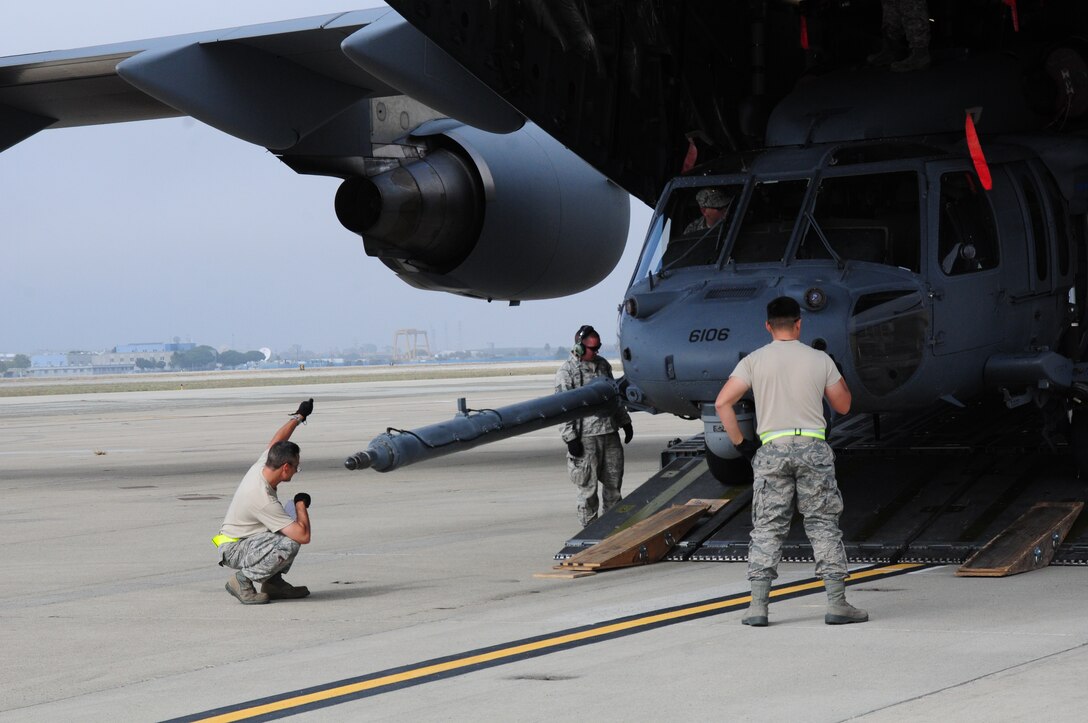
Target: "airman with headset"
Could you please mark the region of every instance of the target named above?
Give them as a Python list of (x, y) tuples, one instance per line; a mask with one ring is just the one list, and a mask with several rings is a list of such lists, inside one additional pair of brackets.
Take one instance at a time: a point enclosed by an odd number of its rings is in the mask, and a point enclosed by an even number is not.
[[(624, 444), (631, 442), (633, 434), (630, 416), (621, 404), (617, 409), (603, 411), (591, 416), (565, 423), (561, 428), (562, 438), (567, 446), (567, 463), (570, 479), (578, 489), (578, 517), (583, 529), (620, 500), (624, 463), (624, 454), (617, 430), (624, 429)], [(600, 335), (591, 325), (583, 325), (576, 333), (571, 354), (556, 373), (555, 386), (556, 393), (581, 387), (597, 378), (614, 379), (611, 364), (599, 353), (601, 346)], [(597, 494), (598, 481), (602, 487), (603, 505)]]

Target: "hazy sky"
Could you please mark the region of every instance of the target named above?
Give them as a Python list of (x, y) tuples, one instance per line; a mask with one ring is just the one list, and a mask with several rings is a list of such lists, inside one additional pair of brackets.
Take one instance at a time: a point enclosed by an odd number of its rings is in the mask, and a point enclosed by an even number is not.
[[(432, 332), (432, 348), (567, 344), (580, 324), (592, 323), (609, 342), (614, 339), (616, 310), (631, 275), (651, 210), (634, 200), (629, 245), (615, 271), (597, 287), (570, 298), (511, 306), (416, 290), (400, 281), (377, 260), (364, 255), (360, 239), (337, 223), (332, 206), (338, 179), (297, 175), (265, 150), (186, 118), (44, 131), (0, 154), (0, 257), (3, 261), (0, 352), (109, 348), (118, 344), (181, 339), (246, 350), (267, 346), (280, 351), (296, 344), (318, 352), (362, 343), (391, 344), (395, 329), (416, 328)], [(384, 3), (346, 0), (330, 3), (317, 0), (188, 0), (184, 2), (43, 0), (0, 3), (0, 56), (105, 44), (379, 6)]]

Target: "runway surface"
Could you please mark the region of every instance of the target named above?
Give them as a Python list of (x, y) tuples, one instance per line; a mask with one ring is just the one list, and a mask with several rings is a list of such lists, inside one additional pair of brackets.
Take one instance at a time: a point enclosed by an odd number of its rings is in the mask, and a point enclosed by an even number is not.
[[(558, 432), (553, 428), (388, 474), (345, 471), (341, 461), (387, 427), (410, 428), (449, 417), (461, 395), (472, 408), (496, 407), (551, 392), (550, 376), (307, 385), (301, 372), (298, 386), (0, 398), (0, 514), (6, 548), (0, 560), (0, 721), (223, 719), (484, 721), (679, 720), (1081, 720), (1088, 698), (1080, 673), (1088, 663), (1088, 568), (1058, 566), (1006, 579), (955, 578), (951, 567), (865, 570), (847, 591), (852, 603), (870, 610), (871, 623), (847, 626), (823, 625), (823, 595), (809, 565), (783, 565), (768, 629), (750, 629), (739, 623), (748, 590), (743, 564), (663, 563), (572, 580), (536, 579), (578, 526)], [(293, 437), (302, 447), (302, 472), (282, 490), (311, 493), (314, 537), (287, 578), (312, 590), (307, 599), (244, 607), (226, 593), (211, 541), (240, 477), (301, 398), (315, 397), (316, 413)], [(627, 490), (656, 470), (666, 441), (700, 431), (698, 422), (635, 414), (635, 439), (627, 449)]]

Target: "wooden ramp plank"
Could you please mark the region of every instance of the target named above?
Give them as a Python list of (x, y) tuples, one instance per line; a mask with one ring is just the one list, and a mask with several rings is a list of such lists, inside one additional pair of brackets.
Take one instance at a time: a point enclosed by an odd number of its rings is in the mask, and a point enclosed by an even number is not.
[(574, 579), (587, 576), (595, 575), (596, 571), (568, 570), (562, 570), (559, 569), (550, 571), (534, 573), (533, 578), (540, 578)]
[(556, 568), (589, 568), (598, 570), (652, 563), (658, 561), (670, 551), (710, 508), (709, 504), (693, 504), (677, 505), (660, 511), (622, 531), (615, 534), (561, 562)]
[(693, 498), (684, 503), (687, 505), (701, 505), (706, 507), (709, 514), (714, 514), (728, 503), (733, 498), (715, 498), (711, 499)]
[(1083, 508), (1084, 502), (1038, 502), (968, 559), (956, 572), (957, 576), (1001, 577), (1025, 572), (1047, 566)]

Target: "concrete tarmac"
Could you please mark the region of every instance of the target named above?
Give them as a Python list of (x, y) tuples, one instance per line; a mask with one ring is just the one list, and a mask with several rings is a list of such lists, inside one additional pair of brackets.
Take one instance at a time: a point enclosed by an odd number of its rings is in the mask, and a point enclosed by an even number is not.
[[(772, 603), (769, 628), (742, 627), (742, 605), (673, 624), (651, 623), (625, 634), (585, 632), (601, 622), (636, 619), (748, 592), (744, 564), (662, 563), (573, 580), (535, 579), (577, 529), (574, 489), (566, 477), (563, 446), (553, 428), (386, 474), (346, 471), (342, 460), (389, 426), (412, 428), (450, 417), (461, 395), (471, 408), (492, 408), (552, 392), (550, 376), (306, 385), (293, 386), (0, 398), (0, 522), (5, 533), (0, 573), (0, 721), (152, 721), (231, 711), (223, 720), (291, 715), (301, 720), (530, 721), (730, 720), (734, 721), (1083, 720), (1088, 701), (1082, 673), (1088, 666), (1088, 569), (1057, 566), (1006, 579), (956, 578), (948, 566), (852, 583), (847, 597), (872, 615), (866, 625), (824, 626), (822, 590)], [(314, 416), (293, 437), (302, 447), (302, 470), (280, 493), (310, 492), (314, 535), (287, 578), (312, 590), (307, 599), (244, 607), (223, 591), (228, 572), (217, 566), (212, 538), (238, 481), (300, 400), (315, 398)], [(658, 469), (660, 450), (669, 439), (699, 432), (699, 422), (637, 414), (627, 456), (627, 491)], [(810, 579), (812, 565), (783, 564), (779, 587)]]

